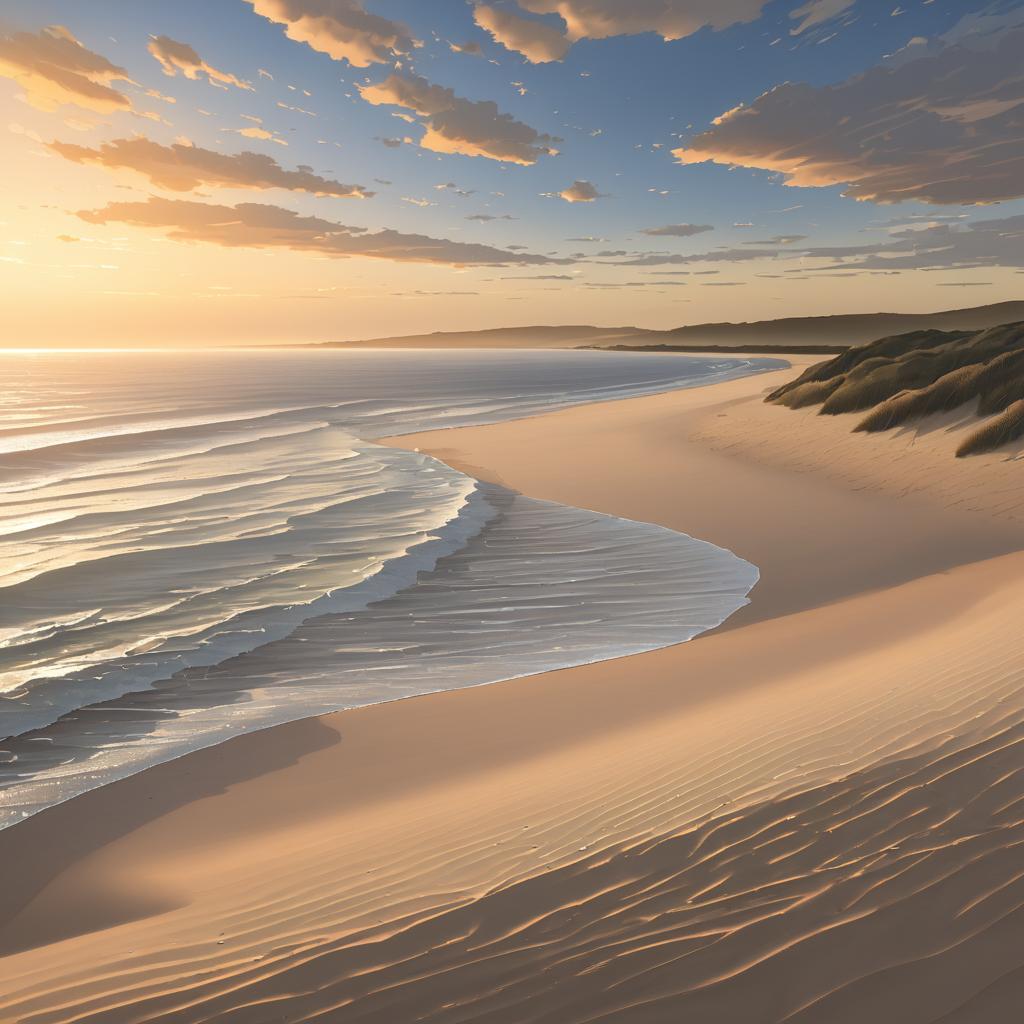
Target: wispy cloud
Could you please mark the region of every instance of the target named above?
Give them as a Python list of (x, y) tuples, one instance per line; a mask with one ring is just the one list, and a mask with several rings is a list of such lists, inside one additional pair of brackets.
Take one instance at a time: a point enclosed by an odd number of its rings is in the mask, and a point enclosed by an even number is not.
[(546, 256), (511, 252), (483, 244), (461, 242), (387, 230), (373, 232), (314, 216), (304, 216), (276, 205), (244, 203), (233, 206), (152, 197), (143, 202), (112, 203), (100, 209), (79, 211), (77, 216), (91, 224), (117, 223), (138, 227), (162, 229), (173, 240), (216, 244), (227, 247), (272, 248), (314, 253), (337, 258), (358, 257), (459, 266), (542, 265), (563, 262)]
[(216, 68), (201, 58), (194, 48), (188, 44), (161, 35), (151, 38), (147, 48), (150, 53), (160, 64), (165, 75), (172, 77), (180, 74), (193, 81), (204, 75), (210, 84), (222, 86), (230, 85), (248, 91), (253, 89), (251, 83), (241, 80), (234, 75)]
[(550, 281), (572, 281), (576, 280), (572, 275), (562, 274), (536, 274), (534, 275), (518, 275), (514, 276), (510, 275), (504, 276), (500, 280), (523, 281), (535, 280)]
[(714, 230), (713, 225), (681, 223), (643, 229), (641, 233), (649, 236), (660, 237), (688, 237)]
[(755, 262), (769, 260), (801, 260), (800, 273), (817, 273), (838, 270), (884, 272), (958, 270), (999, 267), (1024, 269), (1024, 214), (1010, 217), (979, 220), (969, 224), (945, 221), (926, 225), (915, 225), (894, 231), (884, 242), (839, 246), (805, 246), (797, 244), (802, 236), (778, 236), (779, 247), (744, 247), (715, 249), (695, 254), (645, 253), (614, 260), (614, 265), (651, 266)]
[(453, 52), (471, 56), (482, 57), (483, 53), (480, 43), (474, 40), (471, 40), (464, 43), (449, 42), (449, 49)]
[(799, 23), (791, 29), (791, 35), (796, 36), (830, 22), (849, 11), (854, 7), (856, 0), (811, 0), (790, 12), (790, 18)]
[(346, 184), (316, 175), (307, 167), (287, 171), (270, 156), (249, 152), (232, 155), (181, 143), (165, 146), (145, 138), (117, 139), (94, 148), (59, 142), (49, 144), (52, 150), (67, 159), (79, 163), (98, 165), (112, 170), (127, 169), (146, 176), (154, 185), (174, 191), (191, 191), (202, 186), (248, 189), (284, 189), (337, 198), (367, 198), (375, 194), (360, 185)]
[(221, 131), (236, 133), (246, 138), (273, 142), (279, 145), (287, 146), (288, 142), (274, 131), (263, 126), (262, 119), (256, 116), (242, 114), (242, 118), (248, 120), (249, 124), (240, 128), (222, 128)]
[(806, 250), (810, 256), (823, 259), (832, 258), (840, 265), (876, 270), (927, 270), (987, 268), (994, 267), (1024, 268), (1024, 215), (979, 220), (969, 224), (937, 223), (924, 228), (911, 227), (893, 232), (892, 240), (877, 245), (822, 247)]

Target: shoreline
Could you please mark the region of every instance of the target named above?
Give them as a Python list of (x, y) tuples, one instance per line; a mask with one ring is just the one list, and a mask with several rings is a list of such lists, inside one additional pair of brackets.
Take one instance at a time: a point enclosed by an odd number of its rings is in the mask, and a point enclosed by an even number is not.
[[(15, 869), (0, 887), (8, 927), (0, 929), (1, 947), (33, 946), (6, 961), (16, 985), (0, 998), (0, 1013), (47, 1009), (53, 1020), (86, 1019), (104, 1005), (114, 1021), (162, 1009), (172, 1020), (253, 1019), (289, 991), (309, 1013), (344, 1004), (354, 1020), (401, 1020), (416, 1007), (429, 1020), (457, 1020), (451, 999), (471, 1001), (494, 1020), (521, 1020), (531, 998), (530, 973), (542, 968), (568, 995), (557, 1021), (582, 1020), (594, 995), (581, 975), (558, 973), (573, 941), (555, 926), (522, 949), (514, 937), (565, 914), (561, 889), (578, 889), (599, 962), (587, 977), (607, 988), (608, 950), (619, 948), (642, 961), (657, 944), (640, 919), (614, 922), (596, 894), (615, 891), (617, 913), (635, 905), (617, 885), (627, 862), (660, 893), (661, 912), (685, 916), (702, 887), (681, 875), (692, 858), (669, 854), (723, 814), (775, 813), (784, 802), (843, 782), (853, 772), (911, 772), (900, 763), (954, 755), (947, 732), (964, 748), (997, 734), (1017, 699), (1015, 688), (987, 692), (986, 665), (1016, 660), (1015, 637), (1000, 637), (1021, 603), (1013, 588), (1024, 565), (1024, 533), (1002, 504), (968, 511), (938, 503), (925, 487), (896, 503), (882, 482), (856, 490), (826, 474), (760, 457), (757, 447), (811, 426), (788, 410), (770, 409), (772, 437), (736, 440), (744, 422), (766, 423), (759, 397), (777, 375), (763, 374), (717, 385), (564, 410), (521, 420), (392, 439), (392, 444), (426, 451), (464, 471), (529, 495), (678, 529), (750, 559), (762, 573), (751, 604), (697, 641), (627, 658), (309, 719), (229, 741), (85, 795), (0, 834), (0, 852)], [(946, 634), (995, 636), (993, 650), (971, 650), (972, 664), (939, 683)], [(926, 695), (937, 703), (933, 716), (907, 730), (895, 722)], [(487, 958), (476, 956), (464, 938), (466, 914), (490, 935)], [(676, 1010), (699, 1007), (696, 975), (690, 992), (654, 990)], [(491, 1003), (503, 969), (517, 996), (506, 1008)], [(976, 496), (981, 464), (950, 468)], [(817, 877), (798, 850), (789, 863), (805, 888)], [(102, 979), (85, 983), (97, 958), (109, 965)], [(829, 726), (808, 727), (809, 700)], [(763, 860), (747, 850), (745, 871), (764, 870)], [(780, 977), (791, 978), (784, 961), (765, 953)], [(963, 973), (962, 984), (980, 984), (980, 966)], [(654, 1006), (634, 990), (622, 1005)], [(742, 997), (720, 988), (718, 1008)], [(704, 967), (705, 988), (724, 968)], [(742, 904), (748, 877), (729, 899)]]
[[(696, 388), (553, 411), (536, 417), (466, 428), (432, 430), (384, 440), (396, 446), (427, 453), (467, 475), (538, 498), (642, 522), (653, 522), (719, 546), (755, 564), (762, 574), (750, 604), (730, 617), (718, 630), (800, 611), (1024, 548), (1024, 485), (1017, 488), (1022, 523), (1002, 521), (1000, 499), (979, 486), (974, 470), (983, 465), (951, 466), (978, 495), (974, 509), (938, 506), (926, 487), (916, 488), (904, 472), (890, 490), (882, 472), (875, 481), (827, 472), (828, 453), (843, 440), (849, 448), (863, 442), (866, 461), (901, 461), (884, 450), (889, 437), (847, 434), (850, 424), (841, 417), (825, 418), (761, 404), (759, 397), (803, 368), (798, 362), (792, 368)], [(764, 437), (736, 439), (750, 418), (764, 425)], [(905, 443), (898, 447), (903, 460), (918, 458), (918, 446)], [(651, 474), (651, 465), (671, 465), (674, 475)], [(797, 459), (788, 450), (802, 438), (809, 443)], [(555, 450), (540, 459), (534, 454), (554, 442)], [(738, 430), (725, 426), (738, 409)], [(773, 459), (763, 449), (785, 449)], [(1002, 473), (991, 490), (1006, 486)]]

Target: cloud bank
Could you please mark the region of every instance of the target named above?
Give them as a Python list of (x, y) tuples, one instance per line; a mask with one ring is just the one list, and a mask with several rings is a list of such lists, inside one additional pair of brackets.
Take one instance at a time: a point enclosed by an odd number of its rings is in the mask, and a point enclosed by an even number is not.
[(799, 246), (802, 236), (779, 236), (768, 243), (778, 243), (777, 247), (722, 248), (694, 254), (647, 253), (610, 261), (614, 265), (639, 267), (723, 263), (749, 263), (767, 260), (801, 260), (800, 273), (843, 271), (879, 273), (1003, 268), (1024, 269), (1024, 214), (965, 223), (946, 220), (894, 230), (883, 242), (844, 246)]
[(337, 258), (358, 257), (459, 266), (545, 265), (560, 262), (545, 256), (511, 252), (482, 244), (466, 243), (388, 230), (372, 232), (313, 216), (303, 216), (289, 209), (267, 204), (244, 203), (233, 206), (152, 197), (146, 202), (114, 202), (101, 209), (79, 211), (77, 215), (88, 223), (102, 225), (113, 223), (163, 230), (173, 240), (216, 244), (227, 247), (272, 248), (314, 253)]
[(854, 269), (891, 271), (967, 269), (1003, 267), (1008, 268), (1024, 268), (1024, 214), (1009, 217), (980, 220), (970, 224), (936, 223), (924, 228), (911, 227), (894, 232), (892, 241), (873, 246), (819, 248), (808, 250), (810, 256), (824, 259), (833, 258), (837, 262), (832, 266), (818, 269)]
[(102, 114), (131, 109), (130, 99), (110, 85), (115, 81), (131, 81), (126, 71), (85, 47), (64, 26), (54, 25), (43, 29), (36, 33), (18, 32), (0, 37), (0, 77), (12, 78), (23, 89), (28, 102), (37, 109), (52, 112), (67, 103)]
[(257, 14), (284, 26), (285, 33), (290, 39), (308, 44), (311, 48), (339, 61), (345, 61), (357, 67), (367, 67), (373, 64), (390, 62), (396, 54), (409, 52), (416, 44), (407, 26), (387, 18), (368, 13), (358, 0), (247, 0)]
[(713, 126), (673, 153), (682, 164), (710, 162), (782, 172), (792, 186), (817, 187), (846, 184), (846, 196), (885, 204), (911, 200), (940, 204), (978, 204), (1021, 198), (1024, 194), (1024, 27), (996, 33), (967, 35), (936, 52), (914, 57), (916, 47), (927, 49), (923, 42), (913, 44), (896, 59), (836, 85), (823, 87), (786, 83), (721, 116)]
[(232, 155), (181, 143), (165, 146), (145, 138), (114, 140), (95, 149), (61, 142), (50, 143), (50, 149), (75, 163), (99, 165), (109, 169), (128, 169), (144, 175), (157, 186), (174, 191), (191, 191), (201, 186), (249, 189), (279, 188), (337, 198), (368, 198), (374, 194), (359, 185), (345, 184), (318, 176), (308, 166), (293, 170), (285, 170), (270, 156), (249, 152)]
[(467, 155), (523, 165), (533, 165), (541, 156), (558, 152), (553, 147), (560, 139), (542, 133), (504, 113), (492, 101), (473, 101), (459, 97), (450, 89), (431, 84), (423, 77), (392, 74), (381, 83), (359, 86), (363, 99), (374, 105), (392, 105), (411, 110), (424, 119), (425, 133), (418, 143), (421, 147), (435, 152)]

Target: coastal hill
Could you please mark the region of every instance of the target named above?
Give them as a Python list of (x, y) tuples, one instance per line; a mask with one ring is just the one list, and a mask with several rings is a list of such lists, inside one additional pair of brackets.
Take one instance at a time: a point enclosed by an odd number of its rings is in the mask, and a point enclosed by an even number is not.
[(665, 332), (651, 331), (633, 327), (604, 328), (591, 326), (527, 326), (455, 332), (435, 332), (427, 334), (343, 342), (328, 342), (317, 347), (462, 348), (565, 348), (614, 346), (627, 343), (640, 345), (662, 341)]
[(985, 306), (919, 314), (881, 313), (789, 318), (742, 323), (714, 323), (686, 326), (664, 331), (646, 330), (634, 327), (552, 326), (532, 326), (474, 331), (444, 332), (356, 341), (324, 343), (328, 347), (443, 348), (654, 348), (670, 350), (834, 351), (900, 333), (929, 330), (978, 330), (1024, 319), (1024, 301), (1010, 301)]
[(848, 346), (861, 345), (881, 337), (926, 330), (978, 330), (1024, 319), (1024, 301), (1009, 301), (991, 305), (921, 314), (880, 313), (788, 318), (736, 324), (731, 323), (707, 324), (682, 327), (666, 332), (665, 343), (676, 344), (739, 347), (751, 344), (789, 346), (796, 348), (807, 346)]
[(865, 413), (852, 428), (856, 432), (877, 433), (962, 408), (982, 419), (979, 425), (966, 435), (955, 452), (960, 457), (994, 450), (1024, 436), (1024, 321), (976, 331), (919, 330), (880, 339), (869, 344), (850, 349), (835, 358), (810, 367), (796, 379), (771, 392), (765, 401), (795, 409), (818, 406), (822, 415)]

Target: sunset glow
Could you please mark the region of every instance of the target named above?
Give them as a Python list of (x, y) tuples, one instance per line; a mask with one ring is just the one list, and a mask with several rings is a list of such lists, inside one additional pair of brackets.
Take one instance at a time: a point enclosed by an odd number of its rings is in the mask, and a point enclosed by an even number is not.
[[(1005, 135), (1019, 92), (1020, 25), (986, 3), (892, 6), (748, 1), (728, 6), (668, 3), (661, 18), (599, 13), (595, 0), (494, 5), (382, 0), (362, 15), (359, 3), (248, 2), (152, 4), (42, 0), (4, 5), (0, 27), (0, 128), (5, 134), (0, 261), (5, 346), (120, 346), (294, 343), (538, 323), (603, 323), (663, 329), (689, 323), (845, 312), (920, 311), (1015, 299), (1021, 280), (1022, 154), (1018, 143), (1002, 142), (1001, 159), (982, 167), (975, 158)], [(856, 103), (864, 128), (850, 121), (843, 140), (826, 133)], [(918, 107), (913, 131), (901, 121), (909, 96)], [(1001, 242), (983, 251), (974, 241), (978, 229)], [(964, 69), (952, 89), (944, 86), (953, 65)], [(888, 123), (884, 147), (868, 138)], [(706, 225), (699, 235), (664, 228)]]

